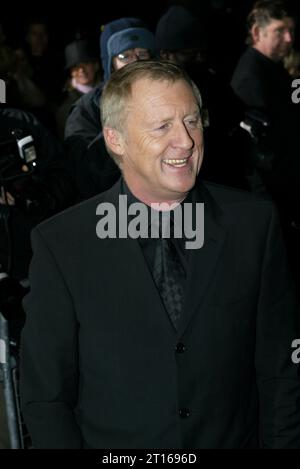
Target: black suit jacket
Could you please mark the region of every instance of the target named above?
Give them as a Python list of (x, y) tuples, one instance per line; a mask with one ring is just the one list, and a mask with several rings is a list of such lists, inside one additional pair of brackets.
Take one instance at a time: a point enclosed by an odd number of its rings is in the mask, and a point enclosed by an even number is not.
[(103, 83), (90, 92), (82, 96), (74, 105), (70, 113), (66, 122), (65, 133), (65, 146), (69, 168), (75, 182), (77, 188), (79, 200), (86, 199), (111, 188), (120, 177), (120, 169), (109, 155), (106, 149), (101, 127), (100, 110), (99, 106)]
[(291, 84), (292, 80), (282, 63), (277, 63), (250, 46), (241, 57), (234, 72), (231, 83), (233, 90), (245, 106), (246, 110), (258, 111), (268, 120), (270, 125), (264, 144), (273, 152), (275, 159), (273, 167), (270, 172), (263, 174), (265, 184), (278, 203), (283, 203), (287, 211), (287, 202), (295, 201), (299, 204), (300, 197), (299, 193), (300, 181), (299, 176), (300, 172), (298, 147), (299, 143), (299, 129), (300, 119), (299, 106), (292, 103), (292, 89)]
[(213, 185), (201, 185), (199, 199), (205, 203), (205, 241), (202, 249), (190, 251), (185, 306), (178, 332), (173, 328), (148, 269), (138, 241), (133, 239), (98, 239), (96, 235), (96, 209), (99, 203), (110, 202), (117, 205), (121, 186), (119, 182), (111, 190), (85, 202), (40, 225), (32, 234), (34, 254), (30, 273), (31, 291), (24, 304), (28, 316), (22, 338), (21, 361), (21, 396), (23, 413), (36, 447), (95, 448), (191, 448), (300, 447), (300, 384), (298, 368), (291, 360), (293, 339), (300, 337), (298, 308), (289, 274), (276, 216), (270, 202), (258, 199), (250, 194)]

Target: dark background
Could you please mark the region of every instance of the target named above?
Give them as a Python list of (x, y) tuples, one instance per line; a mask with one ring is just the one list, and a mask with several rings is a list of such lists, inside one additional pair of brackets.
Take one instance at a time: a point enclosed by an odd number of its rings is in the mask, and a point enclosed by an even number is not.
[[(218, 72), (230, 75), (245, 46), (246, 27), (245, 20), (255, 0), (188, 0), (170, 1), (166, 0), (154, 1), (150, 0), (130, 1), (123, 1), (121, 5), (112, 0), (76, 0), (76, 3), (45, 0), (37, 2), (27, 2), (20, 4), (7, 0), (0, 8), (0, 22), (3, 26), (9, 44), (14, 47), (20, 47), (24, 39), (26, 21), (33, 17), (41, 17), (48, 21), (52, 48), (62, 55), (65, 45), (77, 37), (90, 38), (99, 49), (99, 37), (102, 25), (115, 19), (125, 16), (139, 17), (144, 20), (150, 29), (154, 32), (158, 20), (171, 4), (181, 4), (190, 9), (201, 20), (203, 31), (207, 38), (212, 65)], [(300, 17), (300, 0), (290, 0), (298, 16)], [(296, 46), (300, 48), (299, 31), (296, 33)]]

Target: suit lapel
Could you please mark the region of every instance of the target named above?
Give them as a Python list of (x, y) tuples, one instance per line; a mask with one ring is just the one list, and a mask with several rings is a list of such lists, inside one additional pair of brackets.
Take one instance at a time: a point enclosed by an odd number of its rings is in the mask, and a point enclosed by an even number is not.
[[(182, 318), (178, 327), (178, 334), (182, 336), (194, 316), (199, 310), (204, 301), (223, 249), (226, 233), (222, 210), (204, 185), (200, 184), (194, 191), (193, 202), (204, 202), (204, 246), (199, 249), (191, 249), (188, 254), (188, 269), (186, 289)], [(124, 282), (128, 291), (137, 296), (148, 294), (145, 303), (149, 308), (149, 297), (151, 302), (151, 313), (163, 317), (163, 321), (173, 333), (176, 331), (164, 307), (158, 291), (148, 267), (138, 241), (134, 239), (116, 239), (108, 240), (108, 243), (113, 242), (112, 249), (115, 258), (118, 262), (118, 282)], [(121, 179), (106, 194), (105, 199), (118, 208), (121, 191)]]
[(177, 332), (164, 306), (161, 298), (150, 271), (143, 254), (142, 249), (138, 241), (130, 238), (125, 240), (117, 240), (117, 248), (122, 258), (122, 264), (126, 266), (131, 265), (131, 274), (129, 277), (127, 272), (127, 277), (132, 286), (128, 288), (128, 284), (127, 282), (128, 293), (131, 291), (138, 298), (145, 303), (145, 309), (149, 310), (149, 314), (158, 318), (158, 322), (167, 327), (170, 331)]
[(195, 200), (199, 202), (204, 202), (204, 244), (202, 248), (189, 251), (188, 269), (185, 300), (182, 317), (179, 326), (178, 334), (182, 335), (190, 323), (195, 313), (199, 314), (199, 310), (205, 299), (216, 268), (221, 255), (226, 235), (226, 230), (223, 224), (222, 215), (222, 211), (210, 194), (206, 188), (202, 185), (201, 189), (195, 189)]
[[(158, 318), (158, 322), (165, 326), (173, 335), (176, 330), (164, 306), (146, 261), (140, 245), (137, 239), (126, 238), (126, 239), (117, 238), (113, 239), (106, 238), (107, 248), (111, 252), (116, 268), (115, 277), (116, 285), (120, 285), (127, 290), (128, 295), (134, 295), (137, 300), (136, 303), (140, 304), (144, 302), (145, 306), (141, 314), (145, 314), (145, 310), (149, 310), (149, 314)], [(117, 216), (119, 205), (119, 195), (122, 193), (121, 188), (121, 178), (106, 194), (105, 201), (113, 204), (116, 208)], [(117, 234), (118, 232), (118, 215), (117, 217)]]

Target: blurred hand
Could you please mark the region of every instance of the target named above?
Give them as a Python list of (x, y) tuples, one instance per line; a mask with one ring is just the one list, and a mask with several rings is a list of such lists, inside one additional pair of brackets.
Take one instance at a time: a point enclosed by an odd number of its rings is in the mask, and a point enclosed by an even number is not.
[(15, 200), (13, 196), (8, 192), (5, 192), (3, 187), (1, 187), (1, 193), (0, 200), (0, 204), (12, 206), (16, 205), (15, 204)]

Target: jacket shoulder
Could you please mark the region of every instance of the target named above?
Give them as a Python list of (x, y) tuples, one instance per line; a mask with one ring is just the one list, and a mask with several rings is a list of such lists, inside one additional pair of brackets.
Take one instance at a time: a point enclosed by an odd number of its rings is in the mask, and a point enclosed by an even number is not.
[(212, 196), (221, 207), (224, 207), (230, 205), (245, 205), (256, 206), (263, 205), (270, 208), (275, 207), (271, 199), (264, 196), (243, 190), (228, 186), (221, 185), (216, 183), (208, 182), (204, 182), (204, 187), (209, 191)]
[[(100, 100), (101, 91), (101, 87), (98, 87), (84, 94), (83, 94), (77, 102), (76, 105), (78, 107), (87, 110), (85, 111), (89, 111), (96, 106), (98, 102), (98, 97)], [(98, 108), (99, 110), (99, 105)]]
[(100, 86), (95, 89), (81, 96), (73, 105), (70, 110), (66, 124), (65, 135), (65, 139), (75, 134), (80, 134), (89, 136), (91, 133), (90, 140), (91, 140), (98, 134), (101, 129), (99, 103), (102, 89)]
[(110, 191), (107, 191), (75, 205), (67, 209), (62, 211), (39, 224), (36, 227), (33, 231), (37, 231), (44, 237), (48, 239), (51, 238), (56, 239), (60, 233), (63, 237), (65, 232), (66, 237), (71, 236), (76, 237), (80, 237), (80, 235), (88, 234), (89, 230), (96, 231), (92, 228), (96, 226), (96, 214), (98, 205), (105, 202), (109, 202), (110, 198)]

